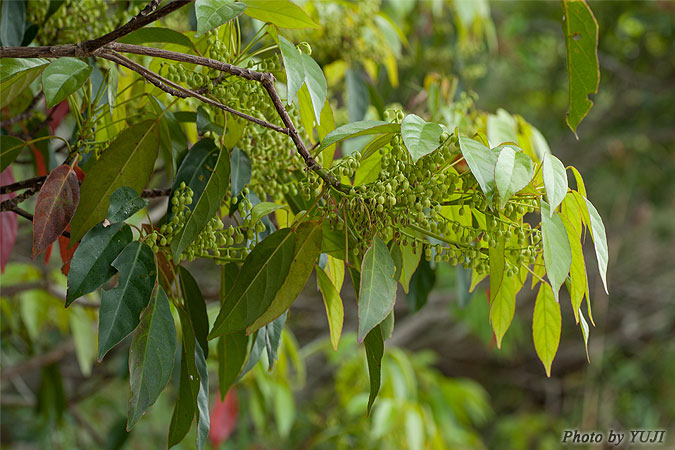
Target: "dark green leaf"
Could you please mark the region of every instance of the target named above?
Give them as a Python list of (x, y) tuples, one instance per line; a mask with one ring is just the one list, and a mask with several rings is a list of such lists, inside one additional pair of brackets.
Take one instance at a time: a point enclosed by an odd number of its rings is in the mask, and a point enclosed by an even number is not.
[(119, 39), (118, 42), (139, 45), (149, 43), (168, 43), (180, 45), (191, 49), (195, 49), (195, 47), (191, 40), (186, 36), (172, 29), (159, 27), (146, 27), (135, 31)]
[(380, 324), (368, 333), (364, 341), (368, 367), (370, 383), (370, 391), (367, 412), (369, 416), (371, 412), (373, 404), (379, 392), (381, 380), (381, 372), (382, 360), (384, 352), (384, 342)]
[[(199, 143), (201, 151), (190, 159), (189, 167), (194, 167), (194, 171), (188, 173), (189, 179), (186, 183), (193, 191), (193, 201), (190, 207), (191, 213), (185, 220), (182, 228), (170, 243), (174, 262), (178, 262), (183, 251), (194, 240), (207, 224), (216, 214), (223, 198), (226, 194), (230, 168), (227, 150), (219, 150), (211, 140), (203, 139)], [(180, 168), (176, 180), (179, 184), (179, 179), (183, 166), (191, 156), (194, 146), (188, 154)]]
[(181, 294), (186, 305), (192, 325), (197, 341), (201, 347), (205, 357), (208, 357), (208, 346), (207, 337), (209, 329), (209, 324), (206, 307), (206, 303), (203, 297), (199, 286), (194, 278), (185, 267), (179, 265), (179, 271)]
[(267, 337), (266, 338), (267, 331), (267, 327), (263, 327), (253, 334), (252, 341), (253, 341), (253, 345), (247, 359), (245, 364), (241, 371), (237, 380), (239, 380), (246, 374), (253, 369), (260, 359), (263, 351), (265, 349)]
[(267, 310), (286, 279), (294, 257), (296, 236), (290, 229), (286, 228), (273, 233), (255, 246), (244, 262), (236, 282), (223, 304), (208, 339), (245, 329), (252, 324)]
[(237, 380), (247, 358), (248, 342), (249, 338), (246, 336), (245, 331), (240, 331), (225, 336), (221, 336), (218, 341), (218, 357), (219, 389), (222, 399)]
[(98, 360), (100, 361), (110, 349), (121, 341), (138, 327), (141, 312), (148, 304), (155, 284), (156, 274), (154, 255), (151, 249), (145, 244), (138, 242), (130, 242), (111, 264), (119, 271), (120, 275), (117, 287), (108, 291), (103, 291), (101, 298), (101, 305), (99, 313), (99, 335)]
[(566, 120), (568, 125), (576, 135), (576, 129), (578, 125), (591, 109), (593, 102), (587, 97), (598, 92), (600, 73), (597, 51), (598, 41), (598, 24), (591, 10), (584, 0), (563, 0), (563, 29), (567, 51), (567, 62), (569, 81), (569, 108)]
[(495, 184), (494, 176), (497, 159), (497, 153), (479, 142), (459, 135), (459, 143), (462, 154), (468, 165), (472, 173), (478, 182), (485, 194), (488, 195), (494, 190)]
[(71, 243), (77, 242), (91, 227), (105, 219), (110, 197), (114, 191), (123, 186), (129, 186), (139, 194), (147, 183), (153, 170), (155, 161), (159, 150), (159, 120), (149, 120), (137, 124), (121, 132), (103, 153), (88, 172), (81, 186), (81, 196), (79, 205), (71, 224)]
[(442, 128), (438, 124), (425, 121), (417, 115), (411, 114), (405, 117), (401, 124), (401, 135), (405, 145), (415, 163), (423, 156), (432, 152), (441, 145), (439, 138), (443, 132)]
[(393, 277), (395, 273), (395, 267), (386, 244), (378, 237), (374, 237), (373, 243), (364, 256), (361, 268), (360, 291), (358, 306), (358, 339), (361, 343), (368, 333), (385, 319), (393, 308), (396, 296), (396, 281)]
[(543, 253), (546, 272), (552, 287), (554, 296), (556, 301), (558, 300), (558, 292), (567, 277), (571, 266), (572, 258), (571, 248), (564, 225), (560, 217), (555, 211), (550, 219), (549, 216), (549, 205), (542, 200), (541, 206)]
[(25, 7), (27, 2), (23, 0), (18, 1), (6, 0), (2, 2), (2, 14), (0, 20), (0, 40), (3, 46), (21, 46), (25, 31)]
[(40, 76), (49, 63), (47, 59), (28, 58), (24, 59), (4, 58), (0, 67), (0, 108), (4, 108), (32, 84), (34, 80)]
[(24, 141), (15, 137), (7, 135), (0, 135), (0, 173), (15, 160), (24, 147)]
[(123, 223), (118, 223), (108, 227), (98, 224), (86, 234), (75, 251), (70, 263), (70, 269), (68, 273), (66, 307), (78, 298), (96, 289), (112, 277), (118, 271), (112, 266), (113, 262), (122, 251), (133, 239), (131, 228)]
[(126, 186), (124, 186), (119, 188), (111, 194), (107, 217), (108, 221), (112, 224), (124, 221), (148, 205), (148, 200), (141, 198), (135, 190)]
[(71, 94), (81, 87), (91, 74), (93, 67), (86, 63), (78, 59), (66, 57), (58, 59), (49, 64), (42, 74), (42, 86), (48, 108), (56, 105), (67, 98)]
[(395, 316), (393, 308), (392, 310), (387, 316), (381, 323), (380, 326), (383, 338), (385, 340), (389, 339), (393, 335), (395, 320)]
[(303, 9), (288, 0), (246, 0), (247, 9), (245, 10), (245, 14), (253, 18), (267, 23), (271, 23), (281, 28), (299, 29), (304, 28), (320, 28), (311, 19)]
[(429, 294), (433, 288), (436, 280), (436, 276), (435, 272), (425, 258), (421, 258), (417, 267), (410, 281), (409, 291), (407, 298), (408, 304), (412, 311), (418, 311), (426, 304)]
[(191, 384), (196, 380), (190, 380), (190, 374), (187, 365), (188, 365), (185, 346), (183, 344), (181, 355), (178, 393), (169, 429), (168, 440), (168, 448), (171, 448), (183, 440), (191, 428), (196, 408)]
[(205, 134), (208, 130), (219, 135), (223, 135), (223, 129), (212, 122), (211, 117), (208, 111), (204, 107), (200, 106), (197, 109), (197, 115), (196, 122), (198, 133), (201, 135)]
[(251, 163), (248, 155), (246, 152), (236, 147), (232, 150), (230, 163), (231, 167), (231, 194), (232, 198), (236, 197), (251, 180)]
[(286, 312), (303, 289), (311, 273), (315, 263), (321, 251), (322, 233), (321, 222), (311, 221), (302, 223), (295, 232), (295, 247), (292, 261), (285, 280), (274, 296), (269, 306), (261, 316), (245, 330), (248, 334), (273, 321)]
[(336, 129), (331, 132), (323, 139), (319, 148), (319, 152), (333, 144), (347, 139), (366, 135), (390, 133), (395, 133), (399, 131), (401, 126), (398, 124), (381, 121), (365, 120), (364, 121), (356, 122), (347, 124)]
[(197, 32), (195, 37), (201, 36), (207, 32), (226, 23), (242, 14), (247, 7), (246, 3), (238, 2), (235, 3), (234, 0), (196, 0), (195, 5), (195, 11), (197, 22)]
[(270, 323), (265, 326), (266, 330), (265, 337), (266, 335), (265, 344), (268, 358), (269, 370), (273, 369), (274, 364), (278, 358), (278, 350), (281, 340), (282, 331), (287, 319), (288, 312), (287, 311)]
[(140, 323), (133, 336), (130, 348), (129, 359), (129, 368), (131, 392), (129, 403), (127, 429), (131, 430), (145, 412), (156, 400), (167, 384), (172, 374), (176, 349), (176, 331), (167, 296), (161, 286), (157, 286), (155, 294), (141, 317)]

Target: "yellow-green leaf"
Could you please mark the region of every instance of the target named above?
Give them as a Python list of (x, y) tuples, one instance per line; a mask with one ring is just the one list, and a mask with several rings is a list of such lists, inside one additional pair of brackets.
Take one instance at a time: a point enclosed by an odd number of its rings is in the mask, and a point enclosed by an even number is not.
[(550, 377), (551, 371), (551, 366), (559, 345), (561, 330), (561, 315), (559, 303), (555, 299), (549, 283), (541, 283), (539, 292), (536, 298), (533, 317), (533, 339), (536, 352), (543, 364), (546, 370), (547, 376)]
[(344, 310), (342, 300), (336, 287), (325, 272), (321, 268), (317, 267), (316, 271), (319, 288), (321, 292), (326, 310), (329, 327), (331, 344), (336, 351), (338, 349), (344, 318)]

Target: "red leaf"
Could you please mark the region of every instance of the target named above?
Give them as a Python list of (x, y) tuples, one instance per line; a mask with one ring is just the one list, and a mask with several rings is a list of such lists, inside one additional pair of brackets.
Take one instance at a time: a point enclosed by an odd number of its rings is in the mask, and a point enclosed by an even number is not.
[(34, 257), (46, 250), (62, 233), (70, 222), (78, 205), (80, 196), (78, 179), (74, 171), (69, 165), (61, 165), (53, 170), (46, 179), (37, 197), (33, 226), (33, 251), (32, 256)]
[(236, 392), (233, 388), (228, 391), (224, 401), (220, 401), (220, 394), (216, 395), (216, 403), (211, 413), (209, 436), (214, 449), (219, 447), (221, 443), (227, 440), (235, 428), (238, 416), (238, 401)]
[[(60, 256), (63, 263), (61, 270), (62, 273), (67, 276), (69, 272), (70, 262), (79, 244), (80, 243), (76, 243), (72, 248), (68, 248), (69, 243), (70, 239), (60, 234), (58, 238)], [(66, 227), (66, 231), (70, 231), (70, 224)]]
[(34, 145), (31, 147), (34, 155), (36, 168), (36, 175), (39, 176), (45, 175), (47, 174), (47, 170), (44, 159), (43, 155), (36, 149)]
[(51, 112), (51, 117), (48, 123), (52, 134), (54, 134), (56, 130), (68, 113), (69, 111), (69, 105), (67, 100), (63, 100), (62, 102), (48, 110), (47, 114), (49, 115)]
[(50, 259), (53, 248), (53, 243), (47, 247), (47, 248), (44, 254), (44, 259), (45, 265), (48, 264)]
[[(0, 212), (0, 272), (4, 273), (6, 265), (9, 259), (11, 252), (16, 240), (18, 225), (18, 216), (12, 212)], [(7, 185), (16, 182), (10, 165), (0, 175), (0, 185)], [(15, 197), (17, 193), (12, 193), (0, 195), (0, 202)]]

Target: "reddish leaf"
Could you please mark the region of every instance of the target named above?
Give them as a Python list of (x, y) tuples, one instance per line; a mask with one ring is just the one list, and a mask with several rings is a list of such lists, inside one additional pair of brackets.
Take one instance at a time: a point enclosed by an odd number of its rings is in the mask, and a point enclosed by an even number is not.
[(80, 167), (76, 165), (74, 168), (74, 170), (80, 183), (84, 180), (85, 176), (85, 174)]
[(47, 247), (47, 248), (44, 254), (44, 260), (45, 264), (48, 264), (50, 259), (53, 248), (53, 243)]
[(220, 401), (220, 394), (216, 395), (216, 403), (211, 413), (209, 436), (214, 449), (219, 447), (221, 443), (227, 440), (235, 428), (238, 416), (238, 401), (235, 389), (230, 389), (227, 394), (224, 401)]
[[(62, 273), (67, 276), (69, 272), (70, 262), (76, 249), (80, 243), (76, 243), (72, 248), (68, 248), (69, 242), (69, 238), (62, 235), (59, 235), (58, 239), (60, 256), (63, 263), (61, 270)], [(70, 231), (70, 224), (66, 227), (66, 231)]]
[[(0, 212), (0, 272), (4, 273), (5, 268), (16, 240), (18, 225), (18, 216), (12, 212)], [(4, 185), (11, 184), (15, 182), (11, 166), (8, 166), (0, 175), (0, 185)], [(17, 193), (0, 194), (0, 202), (15, 197)]]
[(37, 197), (33, 226), (33, 257), (45, 251), (62, 233), (70, 222), (78, 205), (80, 196), (78, 179), (74, 171), (69, 165), (61, 165), (53, 170), (46, 179)]
[(69, 111), (69, 105), (67, 99), (57, 105), (51, 108), (47, 112), (48, 117), (51, 113), (51, 117), (48, 123), (52, 134), (54, 134), (56, 130), (68, 113)]
[(36, 170), (36, 176), (42, 176), (47, 174), (47, 171), (43, 155), (36, 149), (34, 145), (31, 148), (33, 152), (35, 160)]

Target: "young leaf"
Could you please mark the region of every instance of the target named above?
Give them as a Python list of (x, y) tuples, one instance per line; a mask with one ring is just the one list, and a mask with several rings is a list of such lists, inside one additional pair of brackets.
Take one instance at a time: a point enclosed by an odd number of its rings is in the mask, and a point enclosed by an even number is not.
[(8, 166), (13, 162), (24, 147), (24, 141), (15, 137), (7, 135), (0, 135), (0, 172), (3, 172), (7, 166)]
[(401, 124), (401, 135), (405, 145), (415, 163), (423, 156), (432, 152), (441, 145), (439, 140), (443, 130), (438, 124), (425, 121), (417, 115), (409, 114), (403, 120)]
[(141, 198), (135, 190), (126, 186), (124, 186), (119, 188), (111, 194), (107, 217), (108, 221), (112, 224), (124, 221), (148, 205), (148, 200)]
[(506, 110), (499, 108), (496, 112), (496, 114), (489, 114), (487, 121), (487, 137), (491, 147), (496, 147), (500, 144), (508, 142), (514, 143), (518, 143), (517, 131), (517, 124), (515, 118)]
[(551, 154), (546, 154), (543, 161), (543, 179), (547, 197), (550, 205), (550, 217), (552, 217), (555, 210), (565, 197), (568, 189), (568, 183), (567, 174), (564, 166), (560, 160)]
[(593, 239), (596, 255), (598, 263), (598, 267), (605, 291), (608, 294), (606, 275), (608, 264), (608, 248), (605, 227), (601, 217), (591, 202), (587, 199), (585, 199), (586, 204), (590, 218), (590, 223), (591, 235)]
[(299, 51), (289, 40), (282, 36), (279, 36), (279, 46), (282, 56), (287, 79), (286, 83), (287, 87), (287, 103), (290, 104), (303, 84), (305, 77), (305, 71), (303, 63), (303, 60)]
[(231, 177), (231, 194), (232, 198), (235, 198), (251, 180), (251, 164), (249, 156), (246, 152), (236, 147), (232, 150), (230, 158), (231, 172), (230, 179)]
[(377, 134), (396, 133), (401, 129), (399, 124), (381, 121), (365, 120), (364, 121), (349, 123), (334, 130), (327, 135), (322, 141), (318, 151), (320, 152), (331, 145), (346, 139), (367, 135)]
[(488, 195), (493, 191), (495, 182), (494, 177), (497, 160), (497, 153), (479, 142), (459, 135), (459, 143), (461, 152), (471, 171), (481, 187), (484, 193)]
[(343, 326), (344, 314), (344, 310), (342, 301), (339, 292), (326, 273), (318, 266), (316, 270), (318, 285), (322, 295), (326, 311), (329, 327), (331, 345), (337, 351)]
[(382, 360), (384, 352), (384, 342), (380, 324), (370, 331), (364, 340), (364, 344), (366, 352), (370, 383), (370, 390), (367, 410), (368, 416), (372, 411), (372, 406), (379, 392), (381, 380), (381, 372)]
[(494, 176), (497, 189), (500, 195), (500, 209), (504, 208), (508, 200), (516, 193), (525, 187), (531, 181), (533, 174), (533, 167), (532, 160), (523, 152), (514, 150), (511, 146), (504, 146), (499, 153), (495, 167), (495, 172)]
[(129, 367), (131, 394), (129, 402), (127, 430), (132, 429), (145, 412), (156, 400), (167, 384), (172, 374), (176, 349), (176, 331), (167, 296), (161, 286), (157, 286), (155, 294), (141, 316), (140, 324), (135, 331), (131, 343), (129, 355)]
[(118, 223), (107, 227), (100, 224), (91, 229), (84, 237), (75, 251), (70, 263), (70, 269), (68, 274), (66, 302), (66, 308), (76, 299), (98, 288), (118, 271), (112, 266), (113, 262), (122, 251), (133, 239), (131, 228), (123, 223)]
[(289, 271), (294, 255), (296, 236), (287, 228), (275, 232), (256, 245), (244, 262), (236, 282), (223, 304), (208, 339), (233, 332), (243, 330), (256, 321), (268, 308), (284, 282)]
[(247, 8), (244, 13), (252, 18), (259, 20), (263, 22), (271, 23), (281, 28), (297, 29), (306, 28), (320, 28), (311, 19), (303, 9), (288, 0), (246, 0)]
[(563, 10), (563, 29), (567, 51), (567, 62), (569, 81), (569, 108), (566, 119), (567, 124), (576, 136), (576, 129), (578, 125), (591, 109), (593, 102), (587, 97), (591, 94), (597, 94), (600, 78), (600, 73), (597, 53), (599, 26), (591, 10), (584, 0), (563, 0), (562, 4)]
[(586, 291), (587, 281), (587, 277), (586, 268), (581, 240), (581, 219), (577, 204), (573, 197), (568, 195), (563, 203), (564, 215), (561, 215), (569, 241), (572, 257), (570, 272), (570, 282), (568, 289), (577, 324), (579, 321), (579, 312), (582, 301)]
[(73, 168), (67, 165), (61, 165), (51, 171), (41, 188), (37, 198), (33, 223), (33, 247), (32, 254), (33, 258), (48, 248), (63, 232), (69, 224), (78, 205), (80, 197), (80, 188), (78, 180)]
[(197, 32), (195, 37), (199, 37), (209, 31), (226, 23), (242, 14), (246, 8), (246, 3), (239, 2), (235, 3), (234, 0), (195, 0), (195, 12), (197, 23)]
[(546, 283), (541, 283), (540, 288), (535, 303), (533, 318), (533, 339), (536, 352), (545, 367), (547, 375), (550, 379), (551, 369), (551, 365), (557, 351), (560, 339), (561, 329), (561, 318), (560, 305), (555, 299), (550, 286)]
[(116, 288), (103, 292), (101, 296), (101, 305), (99, 313), (99, 337), (98, 358), (99, 362), (110, 349), (121, 341), (138, 326), (140, 314), (149, 302), (156, 281), (156, 270), (153, 252), (147, 245), (139, 242), (131, 242), (122, 251), (112, 264), (120, 273), (118, 284)]
[(178, 269), (180, 280), (181, 295), (187, 307), (187, 309), (197, 341), (201, 347), (205, 357), (208, 357), (208, 348), (207, 337), (209, 328), (209, 324), (206, 307), (206, 303), (197, 282), (187, 269), (179, 265)]
[(251, 223), (255, 223), (263, 217), (277, 210), (277, 209), (284, 208), (284, 205), (280, 205), (272, 202), (262, 202), (253, 206), (251, 213)]
[(64, 100), (71, 94), (78, 90), (89, 77), (93, 69), (92, 66), (76, 58), (65, 57), (57, 59), (51, 63), (46, 68), (42, 74), (42, 85), (45, 96), (47, 107), (52, 107)]
[(309, 221), (301, 224), (294, 233), (296, 237), (293, 258), (285, 280), (274, 296), (269, 306), (262, 315), (255, 320), (253, 324), (247, 327), (246, 333), (249, 334), (279, 317), (289, 309), (305, 285), (311, 273), (315, 263), (321, 252), (322, 232), (321, 222)]
[(557, 302), (558, 299), (558, 292), (568, 275), (572, 261), (572, 256), (570, 244), (564, 225), (559, 215), (555, 212), (549, 219), (549, 207), (547, 203), (541, 200), (541, 215), (543, 250), (544, 261), (547, 275), (551, 284), (552, 291)]
[(81, 199), (71, 223), (71, 245), (80, 240), (85, 233), (96, 224), (104, 220), (109, 204), (110, 195), (121, 186), (128, 186), (139, 192), (145, 187), (153, 170), (159, 147), (159, 120), (148, 120), (137, 124), (121, 132), (103, 153), (88, 172), (81, 186)]
[(396, 293), (396, 281), (393, 277), (395, 273), (395, 267), (389, 251), (386, 245), (379, 237), (375, 237), (373, 243), (364, 256), (361, 268), (360, 293), (358, 304), (358, 341), (362, 342), (368, 333), (385, 319), (394, 307)]
[[(195, 168), (186, 184), (192, 188), (194, 196), (190, 207), (191, 213), (185, 220), (183, 227), (173, 239), (170, 245), (175, 264), (180, 260), (180, 255), (205, 227), (209, 220), (215, 216), (222, 200), (227, 191), (230, 168), (228, 151), (217, 148), (210, 139), (204, 139), (199, 142), (200, 152), (194, 155), (195, 160), (200, 161), (200, 165), (192, 166), (192, 158), (188, 167)], [(182, 163), (175, 182), (179, 182), (183, 165)], [(192, 150), (188, 153), (191, 157)]]
[(515, 313), (516, 295), (515, 277), (504, 276), (501, 283), (499, 290), (491, 301), (490, 312), (490, 318), (496, 339), (497, 347), (501, 348), (502, 340), (512, 321)]
[[(16, 240), (18, 228), (18, 215), (9, 211), (4, 212), (0, 212), (0, 270), (3, 274), (7, 263)], [(7, 185), (15, 182), (11, 166), (0, 172), (0, 185)], [(8, 194), (0, 194), (0, 202), (15, 197), (17, 193), (10, 193)]]
[(228, 393), (230, 389), (237, 380), (247, 358), (248, 342), (248, 338), (243, 330), (219, 338), (217, 347), (218, 349), (218, 361), (219, 389), (222, 396)]
[[(32, 84), (34, 80), (40, 76), (49, 63), (46, 59), (31, 58), (21, 59), (7, 58), (2, 60), (0, 67), (0, 108), (5, 108), (26, 89)], [(7, 2), (11, 4), (16, 2)]]

